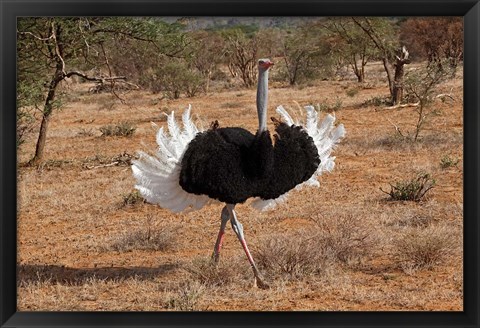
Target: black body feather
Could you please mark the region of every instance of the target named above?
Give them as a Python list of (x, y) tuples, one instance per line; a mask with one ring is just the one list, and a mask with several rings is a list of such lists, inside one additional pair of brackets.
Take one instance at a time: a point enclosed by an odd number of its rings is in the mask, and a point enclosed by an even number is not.
[(318, 152), (311, 137), (300, 127), (276, 123), (275, 145), (273, 145), (269, 132), (265, 131), (254, 135), (243, 128), (219, 128), (215, 127), (198, 134), (189, 144), (181, 162), (180, 185), (187, 192), (197, 194), (203, 194), (223, 202), (233, 204), (242, 203), (251, 197), (259, 197), (263, 199), (274, 199), (287, 192), (299, 184), (309, 179), (316, 170), (320, 162)]

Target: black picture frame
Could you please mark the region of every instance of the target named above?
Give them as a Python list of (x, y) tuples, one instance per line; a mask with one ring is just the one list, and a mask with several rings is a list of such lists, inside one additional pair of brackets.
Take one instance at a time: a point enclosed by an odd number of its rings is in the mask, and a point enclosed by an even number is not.
[[(480, 108), (480, 73), (479, 69), (480, 55), (480, 5), (478, 0), (423, 0), (413, 1), (347, 0), (329, 1), (315, 0), (246, 1), (232, 0), (194, 0), (136, 1), (132, 0), (102, 1), (55, 0), (17, 1), (0, 0), (1, 34), (0, 56), (2, 69), (0, 95), (2, 106), (0, 112), (1, 153), (0, 170), (0, 207), (1, 211), (0, 232), (0, 255), (1, 259), (0, 282), (0, 327), (145, 327), (216, 326), (241, 327), (245, 326), (310, 327), (394, 327), (479, 327), (480, 317), (479, 307), (479, 258), (480, 242), (478, 194), (479, 180), (478, 170), (479, 158), (480, 122), (478, 112)], [(370, 16), (463, 16), (465, 24), (464, 77), (464, 311), (458, 312), (195, 312), (191, 313), (177, 312), (16, 312), (16, 179), (15, 106), (16, 18), (20, 16), (125, 16), (318, 16), (347, 15)]]

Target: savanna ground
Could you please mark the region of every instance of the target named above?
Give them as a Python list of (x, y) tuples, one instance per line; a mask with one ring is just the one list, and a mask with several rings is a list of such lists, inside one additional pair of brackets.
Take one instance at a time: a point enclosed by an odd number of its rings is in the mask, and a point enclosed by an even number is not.
[[(141, 149), (155, 150), (155, 131), (150, 122), (165, 125), (165, 114), (174, 109), (179, 114), (191, 103), (193, 112), (208, 126), (215, 118), (223, 126), (239, 126), (256, 131), (255, 90), (241, 89), (219, 92), (197, 97), (168, 100), (144, 91), (132, 91), (123, 95), (125, 104), (109, 93), (93, 94), (88, 92), (89, 84), (72, 85), (62, 110), (55, 113), (50, 124), (44, 162), (37, 167), (22, 166), (33, 156), (34, 135), (18, 152), (18, 310), (156, 311), (185, 310), (217, 311), (228, 310), (311, 310), (318, 311), (396, 310), (461, 311), (463, 307), (462, 231), (463, 227), (463, 99), (462, 74), (440, 86), (438, 92), (452, 94), (455, 100), (433, 102), (432, 113), (416, 144), (396, 136), (394, 125), (412, 131), (417, 118), (414, 107), (388, 109), (381, 101), (388, 93), (380, 64), (366, 66), (378, 79), (373, 83), (359, 84), (353, 81), (319, 81), (300, 88), (285, 87), (271, 82), (269, 101), (270, 117), (278, 104), (294, 110), (298, 105), (319, 104), (323, 112), (334, 110), (337, 120), (345, 125), (347, 135), (335, 152), (336, 166), (333, 172), (322, 175), (320, 188), (294, 190), (284, 204), (271, 211), (259, 213), (246, 204), (236, 206), (240, 221), (244, 224), (247, 241), (272, 288), (264, 290), (253, 287), (253, 276), (238, 240), (228, 226), (219, 267), (215, 269), (208, 263), (218, 230), (222, 204), (212, 204), (197, 212), (175, 215), (166, 210), (143, 202), (135, 192), (129, 161)], [(436, 184), (421, 201), (392, 201), (380, 188), (388, 192), (391, 184), (410, 179), (421, 172), (428, 172)], [(132, 136), (101, 136), (100, 128), (127, 121), (136, 128)]]

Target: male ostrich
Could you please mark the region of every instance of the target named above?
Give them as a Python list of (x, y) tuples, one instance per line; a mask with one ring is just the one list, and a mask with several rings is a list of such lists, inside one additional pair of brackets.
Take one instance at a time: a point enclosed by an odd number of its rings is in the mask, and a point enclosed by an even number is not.
[(132, 166), (133, 174), (137, 181), (136, 188), (147, 201), (176, 212), (187, 210), (198, 210), (211, 200), (217, 200), (226, 204), (221, 213), (221, 224), (212, 257), (215, 263), (218, 262), (226, 225), (229, 220), (241, 244), (253, 270), (256, 286), (263, 288), (269, 287), (261, 277), (246, 243), (242, 225), (237, 218), (234, 208), (236, 204), (243, 203), (249, 198), (256, 197), (251, 205), (260, 210), (272, 208), (286, 197), (286, 193), (295, 187), (305, 184), (318, 186), (317, 177), (324, 171), (333, 170), (335, 157), (329, 157), (333, 147), (344, 135), (345, 131), (342, 124), (334, 128), (334, 117), (328, 114), (323, 121), (318, 122), (318, 114), (312, 106), (306, 106), (307, 116), (304, 127), (293, 120), (281, 105), (276, 112), (281, 115), (285, 123), (273, 118), (276, 132), (273, 143), (266, 126), (267, 108), (268, 72), (273, 63), (267, 59), (261, 59), (258, 63), (257, 107), (259, 127), (255, 135), (242, 128), (236, 127), (221, 128), (216, 120), (207, 131), (200, 131), (190, 118), (190, 107), (182, 114), (183, 130), (176, 124), (173, 111), (167, 118), (170, 137), (164, 134), (163, 128), (159, 128), (156, 139), (159, 147), (156, 155), (151, 156), (141, 151), (139, 160), (134, 161)]

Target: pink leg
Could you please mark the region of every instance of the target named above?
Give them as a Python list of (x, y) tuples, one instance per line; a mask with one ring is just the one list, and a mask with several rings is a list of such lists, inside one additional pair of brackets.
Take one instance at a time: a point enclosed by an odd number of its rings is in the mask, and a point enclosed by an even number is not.
[(221, 219), (221, 223), (220, 228), (215, 245), (213, 255), (212, 253), (212, 258), (216, 264), (219, 262), (220, 251), (223, 243), (223, 240), (225, 232), (226, 225), (230, 217), (229, 218), (229, 213), (226, 207), (225, 206), (222, 210)]
[(238, 220), (235, 213), (234, 209), (234, 205), (228, 204), (227, 207), (230, 213), (230, 219), (232, 227), (238, 238), (244, 250), (250, 264), (254, 272), (255, 281), (254, 285), (259, 287), (263, 289), (269, 289), (269, 284), (265, 283), (258, 269), (248, 248), (244, 235), (243, 230), (243, 226)]

